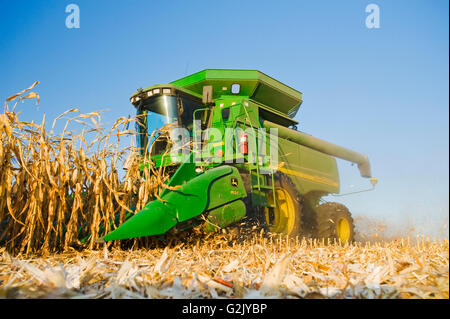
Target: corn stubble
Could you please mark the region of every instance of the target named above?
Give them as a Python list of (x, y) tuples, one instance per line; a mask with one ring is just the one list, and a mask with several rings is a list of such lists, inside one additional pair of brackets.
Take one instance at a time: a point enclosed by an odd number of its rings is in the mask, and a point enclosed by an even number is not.
[[(141, 178), (136, 158), (132, 156), (128, 157), (126, 175), (120, 179), (118, 173), (123, 158), (134, 150), (130, 148), (119, 149), (120, 138), (132, 134), (126, 128), (130, 119), (120, 118), (106, 131), (100, 128), (100, 113), (81, 114), (74, 108), (55, 118), (50, 131), (45, 131), (45, 117), (40, 125), (20, 121), (15, 109), (18, 102), (25, 99), (40, 99), (36, 92), (29, 92), (37, 83), (7, 99), (0, 123), (0, 298), (298, 298), (449, 298), (449, 241), (419, 237), (413, 241), (408, 237), (385, 242), (358, 242), (346, 245), (302, 238), (290, 238), (265, 232), (261, 228), (243, 223), (236, 228), (209, 235), (186, 233), (184, 238), (168, 238), (169, 242), (157, 242), (152, 239), (137, 239), (111, 244), (97, 244), (98, 236), (118, 226), (109, 222), (119, 213), (119, 225), (132, 205), (139, 211), (151, 197), (157, 198), (168, 177), (163, 168), (156, 169), (150, 164)], [(62, 133), (56, 135), (52, 129), (63, 116), (68, 118)], [(76, 134), (68, 130), (73, 122), (84, 125), (82, 133)], [(92, 234), (83, 245), (79, 239)], [(6, 103), (14, 101), (11, 111)], [(74, 243), (83, 249), (73, 249)]]
[(429, 242), (420, 240), (415, 244), (400, 240), (388, 243), (359, 243), (351, 245), (328, 244), (312, 240), (288, 240), (281, 236), (254, 235), (242, 241), (231, 238), (229, 234), (216, 234), (200, 241), (184, 243), (151, 249), (124, 250), (119, 248), (76, 251), (69, 251), (44, 258), (38, 256), (12, 257), (4, 249), (0, 254), (0, 297), (9, 298), (346, 298), (449, 298), (448, 255), (448, 240)]

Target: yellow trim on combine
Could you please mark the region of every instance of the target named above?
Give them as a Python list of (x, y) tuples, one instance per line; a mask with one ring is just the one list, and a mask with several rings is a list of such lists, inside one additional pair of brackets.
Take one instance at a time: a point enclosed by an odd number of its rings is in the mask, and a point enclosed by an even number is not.
[(315, 182), (337, 187), (340, 186), (335, 182), (327, 178), (311, 175), (305, 173), (292, 170), (284, 168), (278, 168), (278, 170), (289, 175), (292, 175), (297, 176), (301, 178)]
[(214, 147), (221, 146), (225, 144), (224, 141), (222, 141), (220, 142), (212, 143), (213, 148)]

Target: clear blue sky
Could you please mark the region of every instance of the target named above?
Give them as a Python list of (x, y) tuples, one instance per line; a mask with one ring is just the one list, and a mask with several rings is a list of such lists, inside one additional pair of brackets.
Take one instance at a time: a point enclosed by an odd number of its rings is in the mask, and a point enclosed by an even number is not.
[[(18, 107), (25, 113), (22, 119), (40, 121), (44, 113), (51, 118), (72, 107), (78, 107), (82, 112), (109, 109), (104, 118), (107, 123), (118, 117), (134, 113), (128, 98), (137, 88), (170, 81), (206, 68), (232, 68), (257, 69), (303, 92), (304, 102), (296, 118), (300, 123), (300, 129), (313, 135), (367, 154), (371, 160), (373, 173), (380, 181), (375, 191), (339, 198), (357, 215), (364, 214), (408, 223), (412, 221), (429, 232), (449, 211), (449, 90), (449, 36), (448, 1), (356, 1), (137, 1), (63, 0), (53, 1), (0, 1), (0, 101), (39, 80), (38, 93), (42, 96), (38, 110), (29, 102)], [(339, 160), (342, 193), (369, 187), (369, 182), (359, 177), (358, 170), (345, 162)], [(65, 7), (71, 3), (79, 5), (81, 13), (81, 29), (67, 29)], [(365, 27), (366, 5), (376, 3), (380, 9), (380, 29), (369, 29)]]

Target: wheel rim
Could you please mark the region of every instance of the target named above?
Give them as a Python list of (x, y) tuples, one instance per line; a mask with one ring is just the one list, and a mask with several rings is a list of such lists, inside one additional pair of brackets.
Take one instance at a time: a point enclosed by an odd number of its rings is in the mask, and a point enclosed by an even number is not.
[[(276, 206), (273, 210), (273, 215), (272, 217), (268, 209), (266, 209), (266, 222), (269, 226), (270, 231), (278, 233), (290, 234), (293, 231), (295, 223), (295, 208), (293, 199), (287, 191), (281, 188), (276, 188), (275, 191)], [(271, 193), (269, 196), (269, 204), (273, 205), (273, 196)]]
[(347, 242), (350, 238), (351, 233), (350, 226), (349, 222), (345, 219), (343, 218), (339, 220), (337, 224), (337, 235), (341, 242)]

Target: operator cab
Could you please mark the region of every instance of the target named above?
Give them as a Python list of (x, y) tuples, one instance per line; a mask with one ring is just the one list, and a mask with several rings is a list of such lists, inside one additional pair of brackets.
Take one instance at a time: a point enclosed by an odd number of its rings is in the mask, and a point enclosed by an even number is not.
[[(140, 155), (144, 156), (148, 152), (151, 157), (163, 155), (167, 148), (169, 140), (169, 132), (161, 132), (152, 137), (152, 140), (148, 141), (153, 132), (164, 127), (164, 125), (172, 123), (176, 127), (186, 128), (192, 135), (193, 125), (193, 115), (195, 110), (204, 107), (201, 97), (196, 96), (185, 92), (181, 89), (168, 84), (166, 85), (158, 85), (150, 87), (144, 90), (140, 90), (131, 97), (131, 101), (136, 108), (137, 112), (136, 133), (137, 145)], [(146, 149), (151, 146), (150, 150)]]

